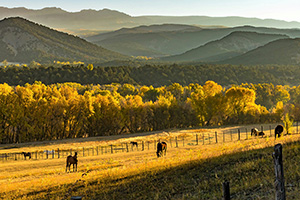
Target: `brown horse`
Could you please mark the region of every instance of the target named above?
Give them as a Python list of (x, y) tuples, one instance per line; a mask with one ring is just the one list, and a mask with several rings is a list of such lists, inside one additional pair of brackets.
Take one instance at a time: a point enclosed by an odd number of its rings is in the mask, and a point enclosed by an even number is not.
[(31, 158), (31, 153), (29, 152), (22, 152), (23, 156), (24, 154), (25, 161), (27, 156), (28, 156), (30, 160)]
[[(68, 168), (69, 168), (69, 173), (70, 171), (70, 167), (72, 163), (73, 165), (73, 173), (75, 169), (76, 172), (77, 170), (77, 165), (78, 161), (77, 157), (77, 153), (76, 151), (74, 156), (70, 155), (67, 157), (66, 164), (66, 173)], [(76, 166), (76, 170), (75, 168)]]
[(168, 145), (164, 142), (159, 143), (161, 142), (159, 142), (157, 145), (157, 153), (156, 151), (157, 157), (160, 157), (164, 155), (165, 156), (166, 156), (167, 146)]
[(282, 132), (284, 131), (284, 127), (281, 125), (277, 125), (275, 129), (275, 140), (277, 135), (279, 139), (280, 136), (281, 137)]

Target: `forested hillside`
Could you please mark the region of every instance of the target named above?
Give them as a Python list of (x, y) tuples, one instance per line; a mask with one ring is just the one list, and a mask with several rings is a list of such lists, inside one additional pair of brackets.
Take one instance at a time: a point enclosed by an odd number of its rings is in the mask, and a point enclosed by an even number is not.
[(300, 84), (300, 70), (299, 66), (284, 65), (248, 66), (226, 65), (191, 64), (185, 64), (179, 65), (175, 64), (169, 65), (157, 65), (151, 64), (138, 66), (142, 64), (138, 62), (136, 67), (125, 66), (121, 67), (99, 67), (95, 66), (90, 70), (86, 65), (80, 64), (73, 64), (65, 65), (55, 64), (48, 66), (42, 66), (32, 63), (27, 66), (5, 66), (0, 67), (0, 83), (7, 83), (10, 85), (23, 85), (27, 83), (33, 84), (36, 80), (48, 85), (56, 83), (75, 82), (82, 84), (95, 84), (128, 83), (138, 85), (152, 85), (156, 87), (178, 83), (185, 86), (191, 83), (196, 83), (203, 84), (208, 80), (212, 80), (223, 86), (228, 86), (232, 84), (253, 83), (271, 83), (275, 85), (290, 85), (292, 86)]
[(128, 60), (131, 58), (90, 43), (78, 37), (54, 30), (19, 17), (9, 18), (0, 21), (0, 60), (8, 60), (12, 62), (29, 63), (34, 60), (43, 63), (51, 63), (55, 60), (68, 61), (74, 61), (79, 60), (87, 62), (98, 63), (116, 60)]

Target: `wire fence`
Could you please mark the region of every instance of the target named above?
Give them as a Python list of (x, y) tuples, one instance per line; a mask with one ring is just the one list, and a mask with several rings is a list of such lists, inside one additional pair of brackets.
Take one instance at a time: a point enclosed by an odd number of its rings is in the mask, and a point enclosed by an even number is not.
[[(29, 160), (27, 159), (37, 160), (54, 159), (65, 158), (69, 155), (73, 155), (76, 151), (79, 157), (96, 156), (108, 154), (127, 153), (131, 152), (156, 150), (158, 142), (164, 141), (168, 144), (168, 148), (175, 148), (188, 146), (201, 145), (208, 145), (221, 143), (225, 143), (234, 141), (245, 140), (253, 139), (259, 137), (275, 137), (274, 130), (277, 125), (262, 125), (260, 126), (252, 126), (265, 134), (262, 136), (251, 136), (251, 128), (229, 128), (224, 131), (206, 131), (197, 132), (197, 130), (188, 130), (188, 134), (183, 135), (179, 136), (174, 136), (162, 137), (157, 140), (139, 141), (133, 140), (129, 142), (123, 142), (118, 144), (102, 145), (95, 146), (91, 147), (82, 147), (67, 149), (59, 149), (43, 150), (26, 152), (25, 156), (22, 152), (6, 153), (0, 153), (0, 161), (4, 162), (8, 161)], [(291, 134), (298, 134), (298, 122), (295, 122), (291, 130)]]

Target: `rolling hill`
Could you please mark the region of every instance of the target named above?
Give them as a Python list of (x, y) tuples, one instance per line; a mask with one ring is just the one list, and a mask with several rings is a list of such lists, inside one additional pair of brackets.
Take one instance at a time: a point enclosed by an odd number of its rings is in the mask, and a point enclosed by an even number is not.
[(143, 26), (129, 29), (120, 29), (120, 30), (107, 33), (99, 34), (95, 36), (86, 38), (89, 41), (104, 47), (105, 48), (127, 55), (134, 56), (162, 57), (167, 56), (181, 54), (213, 41), (219, 40), (233, 32), (239, 31), (263, 33), (268, 34), (275, 34), (286, 35), (292, 38), (296, 37), (300, 37), (300, 29), (280, 29), (261, 27), (245, 26), (229, 28), (203, 28), (192, 26), (187, 26), (172, 24), (164, 24), (162, 25)]
[(218, 63), (235, 64), (251, 65), (278, 64), (300, 64), (300, 38), (295, 38), (297, 39), (282, 39), (271, 42), (263, 46), (236, 57), (222, 61)]
[(280, 39), (288, 38), (288, 36), (284, 35), (270, 34), (251, 32), (236, 31), (231, 33), (223, 38), (222, 39), (210, 42), (204, 45), (186, 52), (182, 54), (168, 57), (161, 59), (168, 61), (197, 61), (210, 62), (228, 59), (237, 56), (264, 45), (272, 41)]
[(96, 63), (105, 62), (115, 60), (125, 60), (130, 58), (128, 57), (108, 50), (96, 45), (92, 44), (81, 38), (54, 30), (19, 17), (14, 18), (9, 18), (0, 21), (0, 60), (7, 60), (13, 62), (28, 63), (32, 61), (32, 60), (43, 63), (51, 63), (55, 60), (64, 61), (80, 61)]

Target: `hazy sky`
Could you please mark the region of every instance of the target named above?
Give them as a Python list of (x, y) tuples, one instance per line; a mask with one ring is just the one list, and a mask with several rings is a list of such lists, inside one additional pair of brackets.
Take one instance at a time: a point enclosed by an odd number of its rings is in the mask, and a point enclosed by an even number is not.
[(79, 0), (4, 0), (0, 0), (0, 6), (12, 8), (13, 7), (24, 7), (32, 9), (40, 9), (46, 7), (59, 7), (67, 11), (76, 12), (85, 9), (92, 9), (99, 10), (106, 8), (120, 11), (133, 16), (148, 15), (181, 15), (179, 16), (188, 15), (224, 16), (240, 16), (249, 17), (281, 19), (288, 21), (300, 21), (300, 0)]

